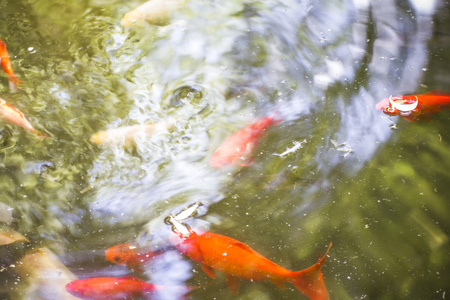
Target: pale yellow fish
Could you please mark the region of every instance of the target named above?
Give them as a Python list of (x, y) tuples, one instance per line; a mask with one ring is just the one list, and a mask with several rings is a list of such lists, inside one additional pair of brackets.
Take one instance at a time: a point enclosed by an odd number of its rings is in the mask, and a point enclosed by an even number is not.
[(124, 16), (120, 24), (125, 27), (141, 27), (147, 24), (158, 25), (168, 25), (171, 13), (179, 9), (183, 6), (185, 0), (150, 0), (141, 5), (128, 13)]
[(31, 124), (25, 117), (23, 113), (13, 106), (5, 101), (4, 99), (0, 98), (0, 116), (6, 121), (10, 123), (21, 127), (41, 137), (48, 137), (48, 135), (42, 132), (35, 129)]
[[(154, 124), (146, 123), (148, 124), (143, 124), (128, 126), (112, 129), (97, 132), (91, 136), (90, 141), (96, 144), (101, 145), (109, 144), (110, 145), (120, 145), (125, 147), (136, 146), (136, 137), (143, 138), (148, 138), (154, 134), (160, 126)], [(172, 126), (172, 123), (167, 123), (165, 127), (168, 129)]]

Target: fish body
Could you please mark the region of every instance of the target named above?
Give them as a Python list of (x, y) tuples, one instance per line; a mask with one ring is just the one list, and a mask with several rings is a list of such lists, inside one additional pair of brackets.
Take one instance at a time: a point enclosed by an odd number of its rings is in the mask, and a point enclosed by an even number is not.
[(168, 25), (171, 13), (181, 8), (184, 4), (185, 0), (151, 0), (144, 3), (136, 8), (125, 15), (121, 21), (121, 25), (124, 27), (141, 27), (146, 24), (159, 25)]
[(105, 251), (105, 256), (107, 260), (112, 262), (116, 264), (128, 266), (134, 270), (139, 273), (143, 273), (143, 265), (149, 262), (162, 253), (163, 252), (157, 251), (152, 251), (143, 249), (138, 246), (128, 243), (113, 246), (109, 248)]
[(35, 129), (31, 124), (25, 117), (23, 113), (16, 108), (5, 101), (4, 99), (0, 98), (0, 116), (6, 121), (10, 123), (21, 127), (41, 137), (48, 137), (48, 135)]
[(210, 165), (215, 168), (219, 168), (235, 164), (242, 166), (247, 166), (252, 162), (250, 156), (269, 127), (282, 122), (279, 120), (275, 120), (273, 115), (263, 118), (262, 118), (255, 122), (246, 126), (240, 130), (234, 133), (226, 139), (212, 155), (210, 159)]
[(171, 242), (184, 254), (200, 264), (205, 273), (212, 278), (215, 278), (215, 270), (226, 274), (226, 282), (232, 292), (236, 295), (239, 290), (239, 283), (238, 279), (255, 280), (270, 280), (278, 286), (284, 288), (284, 282), (292, 283), (297, 289), (311, 299), (316, 300), (324, 300), (329, 299), (328, 293), (325, 286), (321, 272), (321, 268), (327, 256), (329, 249), (325, 255), (314, 265), (302, 271), (294, 272), (286, 269), (274, 263), (257, 252), (245, 244), (232, 238), (221, 235), (208, 232), (198, 234), (191, 230), (189, 235), (177, 234), (172, 234), (171, 238)]
[(31, 243), (26, 240), (18, 240), (8, 244), (0, 245), (0, 270), (4, 268), (8, 268), (16, 263), (20, 259), (28, 253), (31, 249)]
[(379, 110), (388, 115), (399, 115), (409, 121), (416, 121), (420, 119), (429, 120), (430, 116), (445, 109), (450, 109), (450, 94), (439, 90), (435, 90), (422, 95), (409, 95), (393, 97), (392, 96), (383, 100), (376, 104), (376, 109)]
[(6, 43), (0, 39), (0, 56), (1, 66), (8, 76), (10, 84), (11, 86), (11, 84), (15, 86), (19, 85), (19, 84), (23, 82), (17, 78), (12, 69), (10, 60), (9, 55), (6, 48)]
[(156, 124), (151, 124), (151, 123), (126, 126), (121, 127), (97, 132), (91, 136), (90, 141), (96, 144), (101, 145), (120, 145), (126, 148), (136, 146), (136, 138), (148, 138), (155, 134), (158, 129), (165, 127), (166, 129), (170, 129), (173, 125), (173, 123), (169, 122), (160, 126)]
[(99, 277), (76, 280), (71, 282), (66, 285), (66, 290), (71, 294), (81, 299), (88, 300), (118, 300), (150, 299), (152, 293), (154, 293), (159, 287), (144, 281), (136, 277), (129, 276), (127, 277)]

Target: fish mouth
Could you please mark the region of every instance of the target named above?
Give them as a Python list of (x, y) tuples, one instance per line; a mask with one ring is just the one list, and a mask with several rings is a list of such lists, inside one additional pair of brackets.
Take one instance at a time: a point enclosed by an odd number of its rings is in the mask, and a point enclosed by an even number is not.
[(376, 105), (376, 109), (380, 111), (383, 111), (387, 106), (388, 108), (390, 103), (388, 98), (387, 98), (385, 99), (384, 99), (378, 103)]
[(394, 99), (392, 98), (392, 94), (389, 98), (389, 102), (392, 108), (399, 110), (401, 112), (410, 112), (414, 110), (417, 106), (419, 101), (417, 96), (415, 96), (416, 100), (412, 103), (406, 103), (407, 100), (406, 100), (401, 97), (394, 97)]

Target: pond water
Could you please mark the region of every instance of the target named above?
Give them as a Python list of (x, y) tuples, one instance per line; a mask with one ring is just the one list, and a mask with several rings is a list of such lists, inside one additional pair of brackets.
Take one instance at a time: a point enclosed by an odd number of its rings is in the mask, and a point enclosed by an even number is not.
[[(93, 0), (0, 0), (0, 38), (6, 42), (14, 71), (23, 82), (18, 91), (11, 91), (5, 73), (0, 74), (0, 97), (23, 112), (34, 127), (52, 136), (43, 140), (19, 127), (5, 122), (0, 123), (0, 217), (12, 211), (12, 221), (5, 216), (1, 221), (28, 238), (33, 245), (48, 248), (78, 278), (137, 275), (132, 269), (107, 262), (102, 251), (117, 244), (133, 241), (154, 249), (167, 247), (172, 228), (164, 220), (196, 202), (202, 203), (196, 215), (184, 221), (192, 228), (206, 230), (237, 239), (289, 270), (302, 270), (314, 264), (331, 241), (333, 245), (322, 271), (331, 299), (447, 299), (450, 295), (450, 248), (449, 244), (450, 152), (449, 110), (438, 113), (429, 121), (409, 122), (400, 117), (388, 117), (375, 109), (375, 104), (390, 95), (421, 94), (437, 89), (449, 90), (450, 42), (449, 3), (444, 1), (340, 0), (215, 1), (189, 0), (173, 11), (167, 24), (125, 28), (119, 23), (125, 14), (145, 1)], [(222, 275), (212, 282), (196, 263), (172, 248), (156, 259), (140, 276), (143, 280), (162, 285), (207, 285), (188, 294), (191, 299), (307, 299), (289, 283), (284, 291), (268, 281), (258, 282), (242, 281), (239, 296), (231, 294)], [(215, 169), (209, 165), (209, 158), (225, 138), (260, 117), (274, 113), (283, 121), (270, 127), (260, 141), (250, 165)], [(98, 131), (148, 123), (159, 125), (152, 137), (137, 137), (135, 147), (94, 144), (89, 138)], [(0, 273), (2, 299), (56, 299), (38, 287), (30, 291), (25, 275), (11, 278), (8, 269)]]

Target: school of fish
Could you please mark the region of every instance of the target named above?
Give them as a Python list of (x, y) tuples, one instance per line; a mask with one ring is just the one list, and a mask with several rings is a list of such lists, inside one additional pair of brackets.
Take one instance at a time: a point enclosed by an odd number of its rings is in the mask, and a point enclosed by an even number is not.
[[(301, 271), (291, 271), (282, 267), (261, 255), (246, 244), (230, 237), (210, 232), (194, 231), (182, 223), (186, 219), (194, 216), (196, 211), (201, 204), (196, 203), (170, 219), (173, 226), (172, 234), (168, 238), (173, 246), (183, 254), (199, 264), (204, 272), (215, 280), (217, 271), (225, 274), (227, 286), (235, 296), (239, 293), (241, 279), (252, 281), (270, 281), (284, 290), (284, 284), (289, 283), (308, 298), (314, 300), (328, 300), (329, 296), (321, 271), (331, 247), (331, 242), (326, 252), (315, 264)], [(228, 136), (212, 154), (209, 161), (210, 166), (216, 169), (233, 166), (247, 167), (255, 161), (253, 154), (259, 143), (271, 126), (281, 123), (282, 119), (278, 114), (278, 107), (272, 115), (260, 118)], [(156, 291), (168, 287), (154, 285), (135, 276), (125, 277), (98, 277), (75, 280), (66, 285), (67, 292), (81, 299), (99, 300), (104, 299), (150, 299)], [(390, 116), (398, 115), (409, 121), (430, 120), (431, 116), (443, 110), (450, 109), (450, 94), (439, 90), (435, 90), (424, 94), (398, 96), (386, 98), (376, 104), (376, 109)], [(141, 26), (148, 23), (158, 25), (167, 24), (171, 13), (182, 7), (184, 0), (150, 0), (124, 16), (121, 23), (124, 27)], [(110, 247), (105, 252), (105, 259), (113, 263), (130, 268), (135, 272), (141, 274), (145, 271), (145, 266), (164, 253), (164, 250), (151, 251), (131, 242)], [(149, 139), (156, 129), (156, 124), (139, 124), (95, 132), (90, 139), (92, 143), (100, 145), (121, 145), (125, 147), (136, 144), (138, 136)], [(39, 137), (50, 137), (47, 133), (35, 129), (22, 112), (0, 97), (0, 115), (5, 122), (18, 126)], [(13, 72), (10, 57), (4, 41), (0, 39), (0, 59), (1, 65), (8, 78), (11, 91), (16, 91), (23, 82)], [(294, 141), (294, 147), (277, 156), (282, 157), (301, 148), (302, 143)], [(188, 291), (195, 287), (180, 287)], [(173, 125), (168, 123), (166, 130)]]

